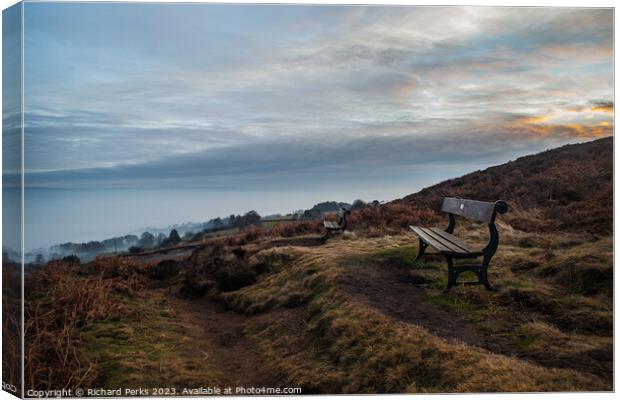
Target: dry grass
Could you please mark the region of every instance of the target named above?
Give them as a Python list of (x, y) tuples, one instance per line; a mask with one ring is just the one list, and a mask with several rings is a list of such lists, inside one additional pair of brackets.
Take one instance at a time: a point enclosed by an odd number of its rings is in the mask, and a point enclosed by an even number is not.
[(217, 385), (222, 379), (218, 371), (206, 357), (207, 350), (188, 335), (188, 327), (179, 320), (169, 302), (161, 291), (149, 291), (148, 296), (126, 300), (125, 304), (132, 309), (133, 313), (124, 316), (117, 320), (108, 320), (86, 326), (83, 331), (85, 351), (97, 364), (100, 373), (96, 382), (98, 386), (109, 388), (126, 387), (130, 388), (143, 387), (195, 387)]
[[(328, 291), (310, 303), (308, 327), (299, 332), (276, 323), (252, 327), (251, 331), (267, 361), (286, 376), (286, 383), (300, 385), (309, 393), (374, 393), (439, 392), (599, 390), (606, 386), (598, 378), (576, 371), (543, 368), (517, 359), (489, 353), (474, 347), (447, 342), (414, 325), (399, 323), (351, 301), (336, 291)], [(300, 332), (305, 338), (305, 346), (298, 347)]]
[(154, 265), (137, 263), (133, 257), (100, 257), (92, 263), (85, 265), (57, 262), (53, 262), (27, 277), (26, 326), (26, 389), (45, 389), (103, 387), (112, 388), (123, 387), (187, 385), (215, 384), (217, 371), (207, 363), (193, 360), (194, 355), (202, 353), (195, 343), (187, 339), (186, 327), (174, 320), (174, 314), (160, 292), (152, 289), (154, 283), (147, 278)]
[(19, 387), (21, 381), (21, 291), (20, 266), (9, 262), (5, 262), (2, 268), (2, 280), (3, 284), (2, 293), (2, 345), (3, 351), (2, 364), (3, 382)]
[[(475, 346), (447, 341), (414, 324), (398, 322), (360, 303), (342, 291), (339, 282), (348, 273), (348, 265), (356, 260), (376, 257), (410, 263), (415, 253), (412, 237), (404, 236), (368, 238), (350, 236), (329, 241), (327, 245), (316, 248), (297, 247), (271, 250), (281, 257), (289, 252), (294, 254), (288, 268), (276, 268), (258, 279), (256, 283), (221, 295), (224, 302), (239, 312), (261, 313), (302, 304), (310, 311), (302, 326), (270, 321), (266, 323), (254, 323), (248, 328), (266, 362), (281, 373), (283, 382), (303, 386), (306, 393), (377, 393), (404, 392), (542, 391), (609, 390), (608, 378), (609, 366), (601, 354), (611, 354), (611, 330), (604, 330), (589, 335), (564, 331), (562, 325), (553, 325), (563, 313), (583, 313), (585, 302), (575, 298), (573, 302), (560, 303), (554, 300), (565, 289), (554, 280), (522, 278), (521, 273), (499, 267), (508, 262), (527, 259), (532, 247), (520, 248), (509, 244), (499, 255), (492, 276), (500, 291), (490, 293), (470, 288), (458, 288), (450, 293), (443, 293), (445, 270), (441, 267), (424, 270), (431, 282), (425, 286), (429, 303), (477, 323), (481, 332), (491, 337), (504, 337), (505, 348), (513, 348), (518, 357), (511, 357), (483, 350)], [(527, 305), (514, 300), (515, 293), (535, 293), (540, 302)], [(589, 309), (603, 310), (611, 303), (603, 296), (598, 303), (590, 297), (580, 296), (590, 300)], [(565, 246), (578, 240), (561, 237), (550, 242), (550, 247)], [(581, 244), (574, 244), (565, 254), (579, 255)], [(523, 234), (518, 232), (506, 242), (518, 242)], [(561, 338), (556, 346), (545, 346), (555, 337)], [(609, 242), (601, 241), (600, 249), (608, 248)], [(518, 315), (516, 325), (508, 324)], [(546, 308), (551, 303), (556, 304), (554, 308)], [(544, 260), (545, 250), (539, 254)]]
[(88, 356), (82, 353), (83, 337), (81, 331), (84, 327), (94, 322), (119, 318), (126, 311), (121, 302), (111, 296), (112, 282), (101, 277), (79, 277), (80, 265), (53, 262), (26, 278), (25, 328), (25, 380), (27, 389), (48, 389), (73, 388), (92, 385), (97, 377), (97, 365), (87, 360)]
[(350, 219), (350, 225), (352, 230), (366, 233), (372, 237), (377, 237), (383, 234), (407, 230), (410, 225), (426, 225), (438, 221), (438, 215), (434, 212), (428, 209), (418, 207), (410, 203), (402, 201), (394, 201), (378, 207), (368, 207), (352, 212)]
[(254, 256), (255, 266), (262, 266), (263, 270), (271, 272), (264, 275), (255, 284), (241, 288), (237, 291), (217, 294), (215, 298), (221, 300), (229, 307), (239, 312), (247, 314), (256, 314), (283, 307), (287, 308), (300, 306), (304, 304), (325, 286), (325, 281), (329, 279), (329, 271), (316, 266), (313, 257), (301, 257), (305, 253), (297, 251), (293, 252), (285, 249), (275, 249), (261, 252)]

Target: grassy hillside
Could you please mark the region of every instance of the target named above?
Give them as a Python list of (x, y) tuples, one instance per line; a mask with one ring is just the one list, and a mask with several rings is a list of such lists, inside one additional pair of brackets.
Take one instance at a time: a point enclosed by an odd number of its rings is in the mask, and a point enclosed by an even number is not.
[[(613, 241), (611, 235), (611, 139), (605, 139), (581, 145), (567, 146), (436, 185), (401, 201), (355, 211), (351, 218), (352, 232), (324, 240), (319, 223), (300, 222), (260, 229), (253, 226), (225, 237), (207, 239), (191, 251), (104, 257), (85, 265), (53, 262), (27, 278), (26, 336), (27, 386), (39, 388), (73, 387), (170, 386), (177, 388), (207, 386), (248, 386), (301, 387), (303, 393), (359, 393), (611, 390), (613, 369)], [(406, 230), (409, 224), (442, 224), (446, 222), (427, 207), (438, 203), (444, 194), (486, 199), (504, 198), (512, 205), (509, 213), (499, 217), (501, 244), (488, 272), (495, 291), (489, 292), (478, 286), (459, 286), (446, 293), (446, 271), (444, 259), (433, 255), (413, 265), (418, 240)], [(485, 243), (487, 227), (467, 224), (471, 244)], [(571, 218), (561, 214), (584, 209)], [(552, 224), (555, 212), (562, 217)]]
[(506, 219), (513, 227), (530, 231), (552, 231), (561, 230), (572, 232), (579, 230), (594, 233), (607, 234), (612, 232), (613, 182), (613, 137), (608, 137), (587, 143), (568, 145), (534, 155), (526, 156), (504, 164), (468, 174), (462, 177), (445, 181), (404, 198), (405, 201), (418, 207), (438, 208), (442, 197), (447, 196), (455, 196), (492, 201), (503, 199), (509, 203), (511, 210)]

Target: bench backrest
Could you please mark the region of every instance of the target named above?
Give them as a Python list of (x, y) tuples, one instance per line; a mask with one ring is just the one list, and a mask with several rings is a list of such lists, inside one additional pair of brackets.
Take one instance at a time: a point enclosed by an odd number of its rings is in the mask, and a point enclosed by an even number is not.
[(508, 210), (507, 205), (504, 201), (490, 202), (457, 198), (446, 197), (443, 200), (441, 211), (451, 214), (461, 216), (469, 219), (476, 220), (483, 223), (489, 223), (493, 222), (496, 214), (498, 212), (502, 214)]
[(348, 215), (350, 215), (351, 212), (347, 209), (343, 207), (342, 206), (338, 212), (337, 211), (338, 219), (338, 223), (340, 227), (344, 230), (347, 227), (348, 223), (347, 219)]

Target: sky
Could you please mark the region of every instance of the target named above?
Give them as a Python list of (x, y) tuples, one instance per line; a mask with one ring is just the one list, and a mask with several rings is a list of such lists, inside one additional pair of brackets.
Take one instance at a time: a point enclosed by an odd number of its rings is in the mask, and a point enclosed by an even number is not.
[(26, 3), (24, 27), (25, 131), (26, 186), (34, 188), (207, 188), (211, 189), (329, 187), (404, 186), (400, 194), (412, 192), (415, 187), (567, 143), (581, 142), (613, 134), (613, 13), (611, 9), (463, 7), (310, 6), (165, 4)]

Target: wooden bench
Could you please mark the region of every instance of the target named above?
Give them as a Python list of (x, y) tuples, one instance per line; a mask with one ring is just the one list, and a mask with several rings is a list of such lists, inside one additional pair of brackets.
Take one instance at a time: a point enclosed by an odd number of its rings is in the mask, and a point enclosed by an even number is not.
[[(466, 271), (474, 272), (478, 278), (478, 282), (466, 282), (470, 284), (483, 284), (488, 291), (492, 289), (488, 281), (487, 272), (489, 264), (499, 245), (499, 235), (495, 223), (497, 213), (503, 214), (508, 211), (507, 203), (500, 200), (494, 203), (481, 201), (447, 197), (443, 199), (441, 211), (447, 213), (449, 220), (448, 225), (445, 229), (437, 228), (428, 228), (416, 226), (409, 227), (419, 238), (419, 249), (416, 260), (423, 256), (427, 247), (431, 247), (446, 258), (448, 266), (448, 279), (447, 290), (457, 284), (457, 279), (460, 274)], [(455, 216), (459, 216), (469, 219), (488, 224), (489, 232), (489, 241), (483, 249), (476, 249), (465, 243), (453, 234), (456, 222)], [(468, 259), (482, 257), (481, 265), (474, 264), (454, 266), (453, 259)]]
[(345, 208), (341, 208), (338, 212), (338, 221), (332, 221), (324, 220), (323, 223), (328, 235), (335, 233), (343, 232), (346, 230), (348, 223), (347, 219), (351, 212)]

